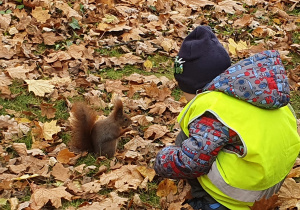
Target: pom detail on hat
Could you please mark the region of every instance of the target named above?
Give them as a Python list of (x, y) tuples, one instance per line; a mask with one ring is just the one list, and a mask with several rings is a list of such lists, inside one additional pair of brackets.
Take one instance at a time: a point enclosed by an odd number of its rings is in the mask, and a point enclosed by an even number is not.
[(196, 94), (197, 90), (201, 89), (210, 82), (217, 76), (226, 70), (231, 64), (230, 57), (209, 26), (198, 26), (185, 38), (183, 42), (177, 57), (175, 59), (174, 68), (175, 72), (174, 75), (176, 79), (181, 90), (188, 93)]

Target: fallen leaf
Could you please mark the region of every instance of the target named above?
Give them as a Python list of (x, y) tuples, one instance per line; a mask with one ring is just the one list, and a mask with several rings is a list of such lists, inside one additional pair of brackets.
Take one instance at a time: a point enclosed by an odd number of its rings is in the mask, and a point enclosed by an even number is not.
[(35, 210), (41, 209), (49, 200), (55, 208), (58, 208), (62, 206), (61, 201), (62, 197), (63, 198), (70, 201), (72, 197), (72, 195), (65, 190), (67, 188), (62, 186), (61, 186), (59, 187), (50, 189), (46, 189), (40, 188), (35, 190), (31, 196), (30, 203), (31, 201), (30, 207)]
[(25, 80), (25, 81), (28, 85), (28, 90), (34, 92), (35, 95), (43, 97), (46, 93), (50, 93), (54, 90), (54, 86), (50, 84), (48, 80)]
[(69, 171), (69, 169), (64, 167), (61, 163), (57, 162), (59, 163), (56, 163), (52, 170), (51, 174), (57, 179), (64, 182), (68, 180), (70, 176)]
[(67, 164), (68, 164), (70, 160), (70, 158), (72, 158), (76, 156), (73, 152), (70, 152), (67, 148), (62, 150), (58, 153), (57, 158), (57, 159), (60, 163)]
[(164, 179), (164, 180), (160, 182), (157, 188), (157, 196), (162, 197), (168, 196), (169, 194), (173, 194), (173, 195), (177, 193), (177, 185), (176, 187), (175, 182), (169, 179)]
[(32, 10), (32, 15), (38, 22), (45, 23), (49, 18), (50, 20), (51, 15), (49, 14), (49, 10), (45, 10), (41, 7), (34, 7), (36, 8)]
[(138, 166), (137, 169), (144, 177), (148, 177), (150, 182), (151, 182), (156, 174), (154, 169), (146, 167), (147, 166)]
[(57, 126), (56, 125), (57, 121), (56, 120), (52, 120), (52, 121), (48, 123), (49, 122), (44, 123), (43, 128), (43, 134), (45, 139), (48, 140), (52, 140), (52, 136), (55, 134), (56, 134), (61, 131), (61, 127)]
[(147, 130), (146, 130), (144, 134), (144, 138), (148, 139), (149, 138), (153, 138), (153, 140), (163, 137), (165, 134), (169, 132), (168, 128), (165, 126), (163, 126), (156, 124), (149, 126)]

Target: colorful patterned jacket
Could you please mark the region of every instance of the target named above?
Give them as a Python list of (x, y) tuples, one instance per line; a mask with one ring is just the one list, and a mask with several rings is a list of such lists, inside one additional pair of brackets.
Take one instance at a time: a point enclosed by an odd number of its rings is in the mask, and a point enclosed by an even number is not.
[[(220, 150), (228, 150), (239, 155), (243, 154), (243, 146), (237, 134), (225, 126), (212, 115), (207, 113), (189, 124), (189, 137), (182, 142), (177, 141), (177, 146), (169, 146), (162, 149), (157, 155), (155, 165), (155, 169), (156, 173), (164, 177), (173, 178), (179, 178), (192, 179), (208, 173)], [(220, 91), (226, 94), (254, 105), (266, 109), (276, 109), (288, 104), (290, 97), (288, 80), (278, 52), (276, 51), (264, 51), (241, 61), (231, 66), (223, 73), (218, 76), (210, 83), (205, 86), (203, 91)], [(196, 155), (191, 156), (191, 153)]]

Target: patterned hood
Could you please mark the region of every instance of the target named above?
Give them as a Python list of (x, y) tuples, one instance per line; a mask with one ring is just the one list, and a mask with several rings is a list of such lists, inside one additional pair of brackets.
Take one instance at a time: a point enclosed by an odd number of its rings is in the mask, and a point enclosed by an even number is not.
[(287, 76), (278, 51), (272, 51), (266, 51), (254, 55), (246, 59), (242, 60), (228, 68), (226, 71), (218, 76), (205, 86), (203, 90), (218, 91), (224, 92), (226, 94), (265, 109), (276, 109), (284, 106), (288, 104), (290, 99), (290, 91)]

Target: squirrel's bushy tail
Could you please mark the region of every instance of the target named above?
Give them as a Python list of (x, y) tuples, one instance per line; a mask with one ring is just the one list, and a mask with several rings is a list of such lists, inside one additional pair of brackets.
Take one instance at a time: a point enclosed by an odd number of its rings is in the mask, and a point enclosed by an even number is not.
[(72, 114), (71, 125), (72, 133), (71, 146), (81, 150), (93, 151), (91, 131), (97, 119), (97, 114), (83, 102), (78, 102), (73, 105), (71, 112)]

